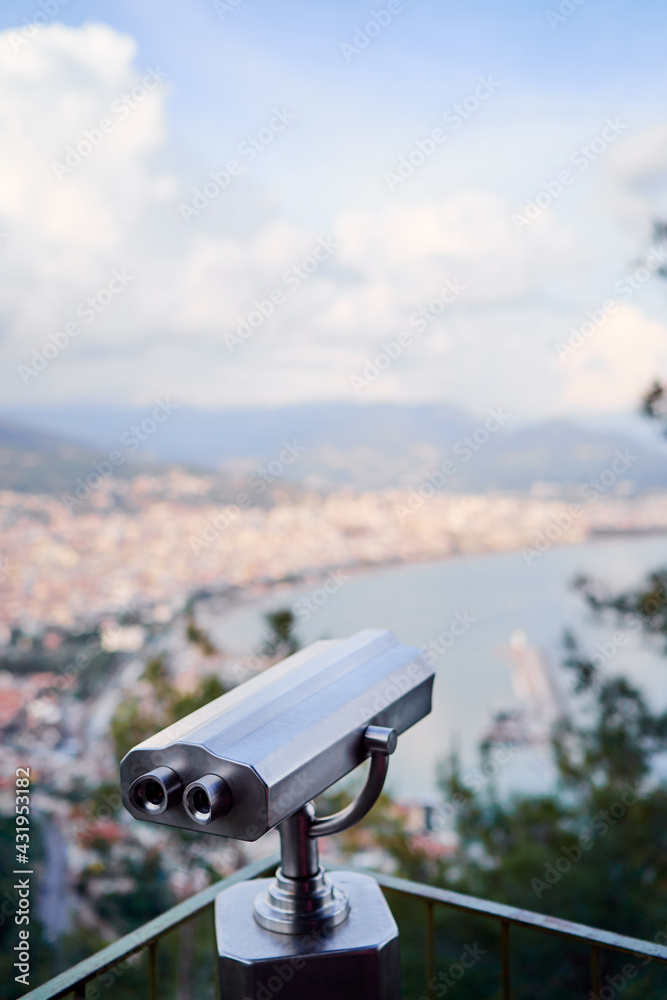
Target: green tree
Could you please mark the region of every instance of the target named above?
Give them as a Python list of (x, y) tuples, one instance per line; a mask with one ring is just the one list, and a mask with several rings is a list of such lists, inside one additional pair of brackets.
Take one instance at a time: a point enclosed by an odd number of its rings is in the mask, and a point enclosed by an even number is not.
[(208, 635), (201, 627), (197, 625), (193, 615), (191, 614), (187, 621), (186, 630), (186, 635), (189, 641), (195, 645), (199, 646), (202, 652), (206, 656), (210, 656), (214, 655), (219, 651)]
[(201, 677), (193, 690), (183, 693), (173, 685), (164, 657), (156, 657), (149, 661), (142, 677), (152, 688), (152, 708), (148, 709), (139, 697), (132, 695), (122, 701), (117, 708), (111, 721), (111, 732), (117, 756), (119, 760), (135, 745), (162, 729), (224, 694), (227, 688), (216, 675), (208, 674)]
[(300, 649), (300, 644), (295, 634), (295, 618), (291, 609), (279, 609), (264, 615), (268, 633), (260, 648), (260, 655), (267, 657), (278, 657), (282, 658), (292, 654)]
[[(667, 930), (667, 789), (656, 777), (656, 761), (667, 749), (667, 712), (653, 712), (640, 691), (625, 678), (605, 675), (568, 634), (565, 641), (564, 668), (573, 676), (573, 711), (553, 728), (552, 751), (559, 778), (553, 794), (500, 796), (493, 780), (477, 790), (466, 783), (456, 756), (442, 764), (440, 782), (448, 812), (454, 812), (458, 846), (454, 854), (439, 862), (431, 880), (459, 891), (648, 940)], [(513, 931), (514, 976), (513, 997), (535, 1000), (588, 995), (589, 953), (544, 934)], [(489, 926), (472, 917), (443, 913), (440, 917), (439, 968), (456, 960), (456, 949), (476, 939), (486, 951), (486, 958), (466, 974), (466, 995), (481, 997), (499, 996), (498, 944)], [(638, 977), (625, 985), (623, 995), (628, 1000), (664, 997), (667, 980), (665, 973), (637, 962)], [(404, 844), (400, 852), (389, 847), (402, 872), (427, 871), (430, 859), (414, 857), (405, 862)], [(407, 973), (413, 967), (414, 989), (418, 989), (419, 960), (406, 949)], [(606, 953), (604, 972), (613, 976), (619, 960)], [(494, 751), (489, 745), (480, 747), (483, 766)], [(626, 601), (618, 596), (613, 603), (625, 609)]]

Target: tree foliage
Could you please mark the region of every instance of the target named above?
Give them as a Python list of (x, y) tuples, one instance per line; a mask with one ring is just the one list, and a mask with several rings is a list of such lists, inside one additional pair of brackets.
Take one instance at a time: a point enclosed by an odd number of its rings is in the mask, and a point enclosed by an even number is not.
[(157, 657), (148, 662), (142, 678), (149, 687), (148, 697), (130, 696), (120, 703), (111, 721), (111, 732), (118, 760), (138, 743), (225, 693), (227, 688), (216, 675), (209, 674), (202, 676), (192, 690), (184, 692), (175, 687), (163, 657)]
[[(667, 712), (652, 710), (642, 692), (625, 677), (610, 675), (581, 650), (573, 635), (566, 635), (563, 669), (572, 677), (573, 711), (554, 726), (551, 749), (557, 773), (557, 786), (551, 794), (500, 796), (493, 780), (480, 789), (472, 789), (463, 778), (460, 762), (454, 756), (441, 767), (441, 783), (445, 804), (455, 803), (456, 852), (442, 862), (436, 879), (448, 888), (640, 938), (667, 941), (667, 789), (657, 776), (661, 757), (667, 750)], [(530, 998), (582, 995), (589, 976), (587, 955), (553, 937), (516, 933), (517, 979), (513, 996)], [(644, 598), (656, 592), (653, 577), (636, 593), (594, 598), (599, 612), (609, 609), (622, 616), (640, 613), (645, 632), (664, 631), (664, 627), (654, 628), (660, 610)], [(624, 984), (624, 997), (646, 1000), (664, 996), (667, 978), (658, 968), (648, 968), (636, 960), (636, 977)], [(482, 962), (469, 972), (470, 996), (494, 996), (492, 962)], [(617, 976), (618, 960), (605, 953), (605, 974)], [(467, 917), (457, 924), (471, 934), (482, 933)]]
[(267, 629), (267, 633), (260, 648), (260, 655), (267, 657), (286, 657), (298, 651), (300, 645), (295, 633), (295, 616), (291, 609), (284, 608), (268, 613), (264, 616)]

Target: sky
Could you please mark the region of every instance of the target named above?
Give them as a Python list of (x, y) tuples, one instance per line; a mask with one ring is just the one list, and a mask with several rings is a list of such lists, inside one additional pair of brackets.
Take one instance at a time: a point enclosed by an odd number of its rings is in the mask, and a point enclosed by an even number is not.
[(115, 1), (5, 0), (0, 18), (0, 406), (146, 405), (162, 397), (205, 408), (329, 401), (454, 404), (477, 414), (504, 405), (520, 421), (559, 416), (598, 418), (633, 412), (653, 377), (667, 374), (667, 282), (656, 273), (664, 246), (651, 253), (653, 219), (667, 217), (667, 62), (664, 57), (667, 9), (658, 3), (578, 0), (454, 4), (425, 0), (272, 4), (266, 0)]

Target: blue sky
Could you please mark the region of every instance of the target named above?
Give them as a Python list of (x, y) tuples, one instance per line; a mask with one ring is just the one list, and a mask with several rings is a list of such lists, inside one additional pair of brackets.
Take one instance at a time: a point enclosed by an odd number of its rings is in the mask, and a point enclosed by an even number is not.
[[(511, 400), (519, 418), (629, 412), (651, 376), (667, 369), (667, 285), (654, 277), (625, 300), (613, 288), (649, 247), (652, 218), (667, 208), (666, 8), (655, 3), (573, 2), (547, 3), (395, 3), (382, 28), (365, 30), (386, 4), (235, 2), (108, 3), (71, 0), (51, 17), (58, 0), (8, 2), (0, 10), (4, 66), (0, 122), (5, 196), (0, 195), (0, 251), (6, 264), (0, 283), (0, 393), (9, 406), (64, 402), (144, 403), (164, 393), (204, 407), (317, 399), (450, 402), (479, 411)], [(116, 99), (158, 66), (167, 77), (70, 173), (55, 177), (53, 166), (103, 118)], [(105, 298), (112, 270), (125, 267), (133, 277), (83, 331), (46, 359), (43, 351), (89, 295)], [(243, 172), (186, 222), (183, 212), (211, 175), (236, 158)], [(286, 286), (282, 276), (329, 236), (338, 246), (295, 291)], [(421, 331), (409, 318), (436, 300), (445, 281), (458, 281), (466, 290)], [(294, 117), (250, 163), (238, 152), (243, 142), (275, 121), (275, 108)], [(617, 307), (565, 361), (562, 346), (612, 297)], [(439, 128), (448, 133), (440, 145), (392, 188), (391, 175)], [(284, 297), (243, 343), (232, 343), (241, 325), (273, 291)], [(458, 103), (472, 105), (480, 80), (493, 81), (491, 96), (480, 101), (459, 129), (442, 124)], [(413, 337), (377, 378), (367, 378), (376, 360), (405, 328)], [(549, 202), (518, 232), (516, 220), (538, 196)], [(572, 164), (578, 148), (597, 144), (585, 171)], [(547, 198), (563, 169), (573, 177), (557, 197)]]

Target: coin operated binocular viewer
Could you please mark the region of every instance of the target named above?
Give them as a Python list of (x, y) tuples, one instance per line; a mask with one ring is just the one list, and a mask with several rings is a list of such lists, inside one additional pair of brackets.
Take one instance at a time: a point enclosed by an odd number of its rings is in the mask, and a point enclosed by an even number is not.
[[(343, 870), (325, 874), (318, 861), (318, 839), (344, 830), (364, 817), (380, 795), (397, 737), (430, 712), (434, 674), (417, 649), (399, 643), (390, 631), (364, 630), (347, 640), (317, 641), (133, 748), (121, 762), (122, 803), (136, 819), (252, 842), (276, 827), (280, 834), (282, 859), (275, 878), (238, 883), (217, 895), (215, 914), (221, 996), (227, 1000), (266, 1000), (277, 993), (284, 1000), (396, 1000), (400, 997), (399, 941), (396, 924), (377, 883), (369, 876)], [(347, 808), (331, 816), (317, 817), (311, 800), (371, 757), (365, 788)]]

